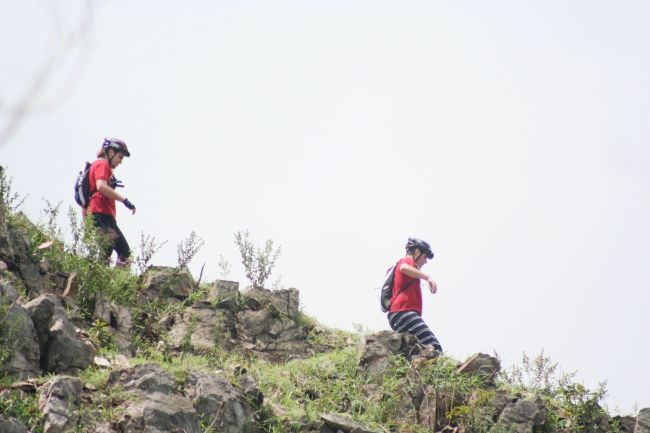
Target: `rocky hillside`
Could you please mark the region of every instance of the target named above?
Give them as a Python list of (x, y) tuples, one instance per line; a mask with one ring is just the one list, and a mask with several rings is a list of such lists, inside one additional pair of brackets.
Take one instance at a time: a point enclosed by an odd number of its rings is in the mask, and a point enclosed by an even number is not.
[(0, 214), (0, 433), (57, 432), (149, 433), (166, 432), (306, 432), (334, 433), (343, 432), (619, 432), (650, 433), (650, 409), (643, 409), (634, 416), (611, 418), (599, 404), (605, 390), (592, 391), (552, 375), (554, 369), (541, 367), (542, 381), (525, 383), (514, 374), (502, 374), (498, 358), (480, 353), (461, 363), (418, 345), (412, 336), (385, 331), (369, 335), (351, 334), (324, 328), (300, 311), (298, 289), (272, 291), (260, 288), (240, 291), (238, 282), (222, 281), (198, 284), (186, 269), (151, 267), (141, 275), (110, 268), (96, 261), (91, 246), (65, 245), (47, 230), (4, 207)]

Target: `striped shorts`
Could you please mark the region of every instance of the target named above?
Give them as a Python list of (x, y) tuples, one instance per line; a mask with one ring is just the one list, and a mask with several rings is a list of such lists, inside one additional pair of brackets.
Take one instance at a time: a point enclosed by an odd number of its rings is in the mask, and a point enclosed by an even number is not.
[(389, 313), (388, 316), (389, 324), (393, 330), (402, 333), (408, 333), (416, 336), (419, 342), (423, 345), (430, 345), (442, 353), (442, 347), (433, 333), (417, 312), (413, 311), (401, 311), (399, 312)]

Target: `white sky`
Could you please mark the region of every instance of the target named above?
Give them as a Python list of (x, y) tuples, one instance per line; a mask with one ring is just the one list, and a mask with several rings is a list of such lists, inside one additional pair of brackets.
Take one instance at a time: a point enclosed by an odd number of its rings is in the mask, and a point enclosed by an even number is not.
[[(424, 316), (449, 354), (458, 358), (496, 350), (507, 366), (520, 361), (522, 350), (535, 356), (541, 349), (591, 388), (607, 379), (610, 409), (627, 413), (650, 404), (650, 316), (650, 170), (650, 3), (646, 1), (498, 1), (274, 1), (103, 1), (96, 4), (89, 32), (81, 41), (75, 39), (83, 1), (0, 0), (0, 109), (6, 113), (24, 95), (38, 70), (55, 54), (55, 65), (27, 120), (0, 151), (0, 163), (8, 167), (17, 191), (29, 195), (23, 210), (36, 221), (45, 199), (71, 206), (73, 178), (85, 160), (92, 160), (104, 136), (118, 136), (128, 143), (133, 155), (115, 172), (138, 211), (134, 217), (118, 204), (118, 223), (135, 250), (142, 231), (168, 243), (155, 259), (156, 264), (175, 265), (177, 244), (195, 229), (207, 244), (190, 265), (195, 277), (204, 262), (208, 280), (219, 277), (218, 260), (220, 253), (234, 265), (230, 278), (246, 283), (232, 234), (247, 227), (258, 244), (270, 238), (283, 246), (273, 277), (300, 290), (304, 311), (327, 325), (350, 330), (356, 322), (374, 330), (389, 329), (374, 292), (386, 268), (401, 255), (406, 237), (419, 236), (431, 242), (437, 257), (425, 268), (439, 283), (438, 295), (425, 294)], [(7, 116), (0, 118), (0, 131), (8, 125)]]

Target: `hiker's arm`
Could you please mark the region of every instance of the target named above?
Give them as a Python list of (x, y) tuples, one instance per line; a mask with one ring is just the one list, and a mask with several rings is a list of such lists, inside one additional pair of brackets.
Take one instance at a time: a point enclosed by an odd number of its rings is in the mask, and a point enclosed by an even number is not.
[(422, 279), (428, 282), (431, 293), (435, 294), (437, 291), (437, 283), (429, 276), (422, 272), (418, 269), (412, 266), (405, 263), (401, 263), (399, 271), (410, 277), (415, 278)]
[(109, 187), (107, 181), (102, 179), (97, 179), (96, 184), (97, 189), (101, 194), (110, 199), (122, 202), (124, 201), (124, 197), (118, 193), (113, 189)]

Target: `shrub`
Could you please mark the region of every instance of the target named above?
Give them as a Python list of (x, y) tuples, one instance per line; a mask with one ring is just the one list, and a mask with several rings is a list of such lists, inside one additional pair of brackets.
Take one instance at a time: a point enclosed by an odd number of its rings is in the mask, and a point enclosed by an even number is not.
[(274, 249), (274, 242), (270, 239), (266, 241), (264, 248), (256, 247), (250, 238), (248, 230), (235, 232), (235, 242), (240, 252), (245, 270), (245, 274), (254, 288), (263, 288), (266, 281), (270, 275), (281, 252), (281, 245)]
[(12, 178), (7, 176), (5, 169), (0, 165), (0, 210), (5, 214), (4, 217), (9, 217), (17, 211), (27, 198), (27, 196), (23, 197), (13, 191), (12, 186)]
[(195, 231), (192, 231), (188, 237), (182, 241), (177, 245), (177, 259), (179, 268), (186, 266), (204, 245), (204, 241), (197, 235)]
[(140, 242), (139, 249), (139, 253), (136, 258), (136, 266), (140, 274), (144, 273), (149, 265), (150, 262), (153, 257), (168, 241), (165, 241), (158, 243), (154, 236), (149, 235), (145, 235), (145, 233), (141, 232)]
[(509, 385), (519, 390), (527, 390), (549, 396), (555, 396), (559, 390), (569, 385), (576, 374), (575, 372), (563, 373), (559, 368), (559, 364), (551, 361), (550, 357), (544, 356), (544, 350), (542, 349), (539, 355), (533, 358), (529, 357), (524, 351), (522, 354), (521, 366), (514, 365), (509, 371), (504, 370), (500, 372), (500, 379)]

